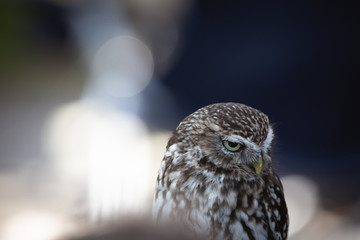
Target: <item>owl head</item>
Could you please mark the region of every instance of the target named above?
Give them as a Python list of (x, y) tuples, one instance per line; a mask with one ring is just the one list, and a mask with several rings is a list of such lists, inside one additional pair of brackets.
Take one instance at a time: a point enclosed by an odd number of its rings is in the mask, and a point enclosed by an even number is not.
[(255, 178), (271, 169), (271, 160), (270, 153), (273, 136), (273, 130), (269, 123), (268, 117), (260, 111), (245, 105), (237, 103), (218, 103), (203, 107), (187, 117), (179, 124), (168, 144), (168, 152), (175, 142), (177, 149), (187, 156), (183, 161), (189, 161), (196, 166), (205, 170), (223, 172), (228, 176), (246, 178)]

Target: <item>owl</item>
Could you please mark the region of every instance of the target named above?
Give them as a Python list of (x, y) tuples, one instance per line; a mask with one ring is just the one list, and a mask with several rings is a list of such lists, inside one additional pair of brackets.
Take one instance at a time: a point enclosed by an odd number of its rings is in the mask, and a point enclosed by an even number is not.
[(272, 128), (266, 115), (258, 110), (239, 103), (219, 103), (203, 107), (185, 118), (176, 129), (168, 142), (165, 155), (161, 163), (157, 179), (153, 202), (153, 219), (158, 223), (164, 223), (171, 222), (182, 228), (199, 236), (207, 236), (207, 239), (240, 239), (247, 240), (276, 239), (280, 240), (287, 239), (287, 235), (289, 223), (286, 203), (284, 197), (282, 183), (272, 167), (271, 150), (271, 144), (274, 136)]

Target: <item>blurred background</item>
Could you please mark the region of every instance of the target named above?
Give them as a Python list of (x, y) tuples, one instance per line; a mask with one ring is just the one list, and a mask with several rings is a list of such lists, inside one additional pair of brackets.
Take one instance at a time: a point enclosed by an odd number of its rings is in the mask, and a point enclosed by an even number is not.
[(149, 214), (156, 175), (170, 134), (184, 117), (201, 107), (216, 102), (240, 102), (259, 109), (268, 115), (275, 128), (276, 136), (274, 164), (283, 181), (290, 214), (290, 239), (360, 239), (360, 141), (358, 88), (359, 74), (359, 7), (350, 1), (292, 1), (170, 0), (44, 0), (22, 1), (0, 2), (0, 240), (39, 240), (56, 239), (84, 232), (97, 226), (112, 225), (130, 218), (146, 218)]

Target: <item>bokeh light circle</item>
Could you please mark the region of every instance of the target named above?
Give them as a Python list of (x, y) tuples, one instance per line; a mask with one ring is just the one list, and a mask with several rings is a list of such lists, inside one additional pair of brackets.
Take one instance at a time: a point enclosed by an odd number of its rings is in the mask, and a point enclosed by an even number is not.
[(301, 230), (313, 219), (317, 212), (319, 207), (319, 195), (316, 183), (307, 177), (302, 175), (288, 175), (281, 179), (284, 189), (285, 197), (287, 204), (290, 219), (289, 232), (290, 237)]
[(154, 69), (154, 63), (152, 54), (148, 47), (138, 39), (128, 36), (117, 36), (107, 41), (100, 47), (95, 56), (93, 68), (94, 72), (94, 76), (93, 80), (96, 88), (106, 94), (119, 97), (129, 97), (137, 94), (143, 90), (149, 83), (152, 77)]

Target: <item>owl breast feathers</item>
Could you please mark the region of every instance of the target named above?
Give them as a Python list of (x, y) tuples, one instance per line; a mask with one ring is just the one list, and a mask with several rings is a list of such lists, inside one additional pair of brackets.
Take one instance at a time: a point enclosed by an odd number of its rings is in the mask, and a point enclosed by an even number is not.
[(236, 103), (220, 103), (203, 107), (187, 117), (182, 121), (174, 132), (168, 143), (165, 155), (160, 167), (155, 190), (153, 206), (153, 217), (156, 222), (161, 223), (171, 222), (195, 234), (205, 236), (209, 239), (250, 239), (286, 239), (288, 228), (288, 214), (281, 183), (273, 168), (270, 154), (273, 131), (267, 116), (261, 112), (245, 105)]

